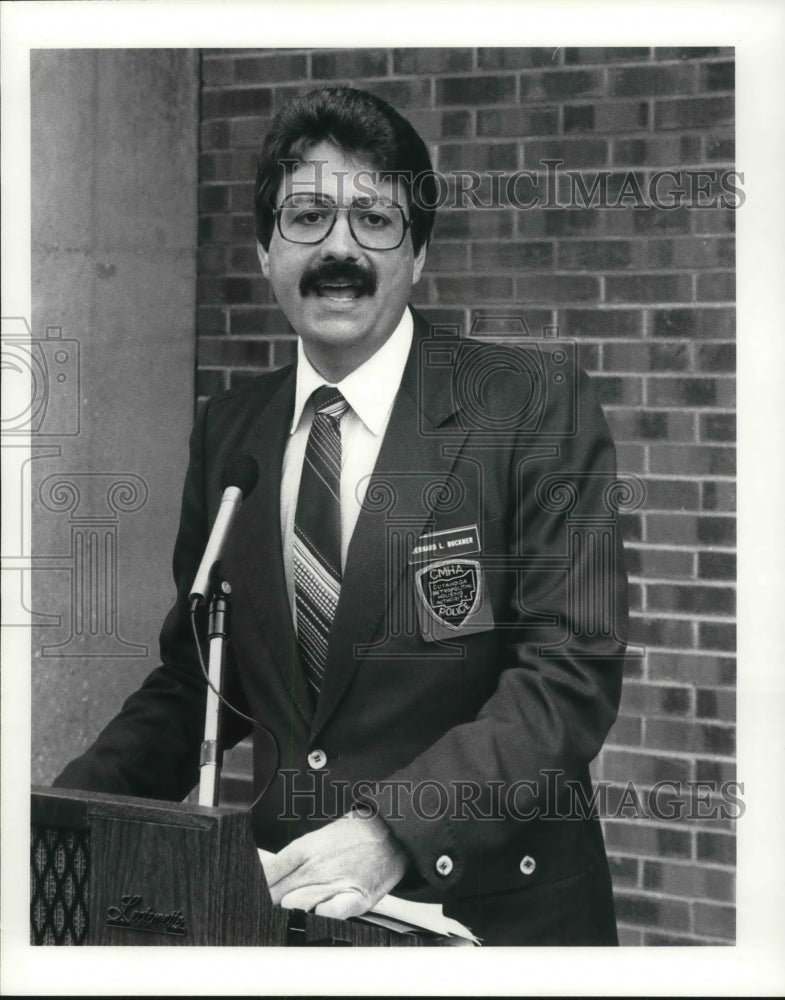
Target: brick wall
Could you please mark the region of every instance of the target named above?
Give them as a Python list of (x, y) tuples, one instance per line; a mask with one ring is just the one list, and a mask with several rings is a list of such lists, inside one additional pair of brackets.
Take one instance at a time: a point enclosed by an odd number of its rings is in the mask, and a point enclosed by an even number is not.
[[(722, 783), (735, 778), (734, 211), (685, 205), (674, 209), (557, 207), (444, 210), (438, 219), (425, 275), (413, 300), (433, 319), (470, 326), (478, 317), (520, 314), (535, 337), (548, 325), (578, 342), (581, 360), (596, 380), (617, 443), (620, 470), (643, 477), (648, 493), (643, 507), (624, 517), (635, 633), (644, 655), (630, 656), (620, 716), (594, 769), (609, 784), (606, 836), (613, 869), (622, 944), (721, 943), (734, 940), (734, 831), (731, 819), (704, 817), (712, 804), (694, 804), (680, 819), (643, 817), (649, 790), (659, 781)], [(386, 98), (408, 116), (428, 143), (437, 171), (544, 171), (543, 160), (563, 160), (563, 169), (581, 170), (589, 186), (596, 170), (611, 169), (609, 188), (617, 193), (631, 175), (643, 191), (656, 170), (730, 169), (734, 162), (733, 52), (721, 49), (480, 49), (329, 50), (208, 50), (202, 60), (197, 392), (202, 398), (293, 358), (294, 338), (259, 275), (252, 225), (252, 183), (258, 146), (273, 112), (292, 94), (317, 83), (352, 83)], [(226, 795), (237, 795), (249, 758), (246, 749), (236, 756)], [(488, 195), (488, 177), (477, 192)]]

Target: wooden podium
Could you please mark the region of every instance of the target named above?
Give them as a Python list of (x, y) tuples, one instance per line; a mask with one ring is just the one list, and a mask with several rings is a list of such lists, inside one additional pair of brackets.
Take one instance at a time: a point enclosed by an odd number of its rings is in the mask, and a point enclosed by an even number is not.
[(355, 919), (341, 921), (272, 905), (252, 835), (249, 815), (233, 810), (50, 788), (35, 788), (31, 798), (31, 944), (66, 945), (361, 946), (444, 946), (458, 942), (424, 932), (402, 933)]

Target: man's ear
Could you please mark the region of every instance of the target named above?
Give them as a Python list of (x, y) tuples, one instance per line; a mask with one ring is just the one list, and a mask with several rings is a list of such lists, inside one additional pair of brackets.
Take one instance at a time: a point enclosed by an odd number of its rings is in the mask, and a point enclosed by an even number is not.
[(413, 270), (413, 284), (415, 284), (419, 281), (426, 259), (427, 247), (425, 242), (414, 257)]
[(264, 248), (261, 243), (257, 240), (257, 253), (260, 263), (262, 272), (265, 278), (269, 278), (269, 253)]

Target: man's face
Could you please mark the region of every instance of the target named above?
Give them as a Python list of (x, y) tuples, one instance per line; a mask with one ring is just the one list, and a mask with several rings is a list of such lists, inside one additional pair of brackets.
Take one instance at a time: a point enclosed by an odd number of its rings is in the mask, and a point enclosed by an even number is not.
[[(399, 248), (388, 250), (362, 248), (350, 232), (347, 212), (339, 211), (331, 233), (319, 244), (298, 244), (283, 239), (276, 225), (268, 251), (258, 246), (262, 271), (270, 281), (277, 301), (303, 343), (310, 361), (325, 376), (336, 381), (363, 363), (385, 342), (397, 326), (408, 301), (413, 284), (418, 282), (425, 259), (425, 246), (415, 256), (409, 230)], [(275, 202), (278, 208), (288, 194), (314, 194), (325, 203), (334, 203), (340, 208), (368, 201), (369, 191), (382, 202), (400, 204), (408, 220), (409, 208), (399, 186), (391, 179), (381, 180), (368, 163), (351, 158), (330, 144), (322, 142), (309, 150), (307, 157), (282, 184)]]

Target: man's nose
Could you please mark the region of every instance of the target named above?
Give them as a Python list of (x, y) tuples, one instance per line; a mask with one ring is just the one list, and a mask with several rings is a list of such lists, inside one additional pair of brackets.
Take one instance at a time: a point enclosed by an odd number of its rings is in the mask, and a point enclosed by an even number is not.
[(321, 254), (323, 258), (347, 259), (356, 258), (361, 254), (361, 250), (351, 231), (349, 224), (349, 213), (345, 210), (338, 210), (336, 216), (334, 224), (330, 232), (320, 245)]

